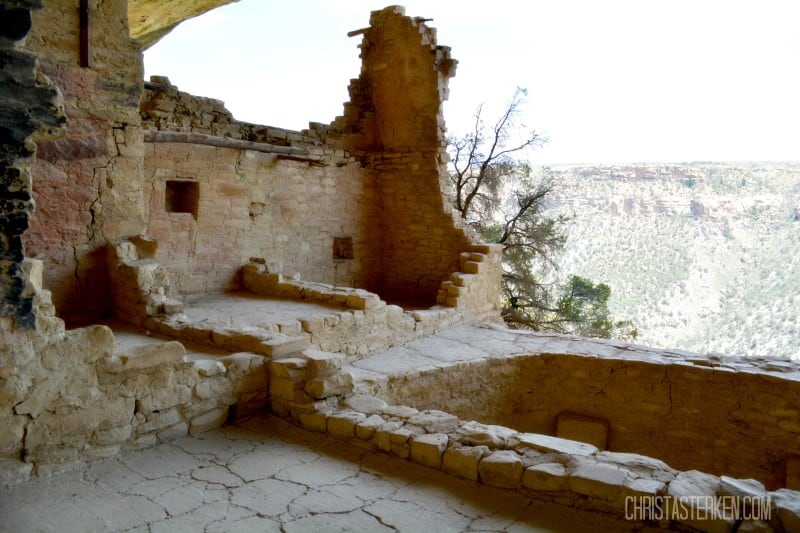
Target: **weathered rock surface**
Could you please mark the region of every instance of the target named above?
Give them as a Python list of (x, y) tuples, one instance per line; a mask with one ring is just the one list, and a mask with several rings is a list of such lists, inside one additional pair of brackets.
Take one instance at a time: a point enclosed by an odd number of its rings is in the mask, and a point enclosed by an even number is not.
[(128, 0), (128, 14), (130, 26), (130, 35), (146, 48), (151, 46), (168, 33), (183, 21), (202, 14), (217, 7), (234, 2), (239, 0)]

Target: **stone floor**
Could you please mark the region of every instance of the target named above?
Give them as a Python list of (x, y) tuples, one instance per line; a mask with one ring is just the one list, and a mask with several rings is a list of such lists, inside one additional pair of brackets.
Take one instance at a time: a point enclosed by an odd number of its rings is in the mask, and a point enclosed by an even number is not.
[(339, 306), (332, 306), (306, 301), (270, 298), (243, 292), (230, 292), (208, 295), (185, 306), (186, 320), (196, 326), (217, 330), (268, 327), (272, 325), (301, 318), (329, 315), (344, 310)]
[(170, 532), (191, 531), (282, 531), (367, 531), (631, 531), (631, 525), (604, 516), (530, 501), (518, 494), (475, 484), (402, 460), (369, 452), (318, 434), (307, 432), (266, 414), (214, 431), (89, 465), (85, 469), (37, 479), (0, 490), (0, 532), (54, 531), (65, 532), (102, 531)]

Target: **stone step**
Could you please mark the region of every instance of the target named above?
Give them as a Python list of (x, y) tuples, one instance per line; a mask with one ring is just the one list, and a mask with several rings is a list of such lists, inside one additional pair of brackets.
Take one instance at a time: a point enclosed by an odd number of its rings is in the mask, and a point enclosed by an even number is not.
[(115, 353), (106, 360), (106, 371), (113, 373), (117, 373), (129, 370), (144, 369), (183, 361), (186, 354), (183, 344), (177, 341), (169, 341), (165, 342), (157, 342), (115, 350)]
[(260, 343), (262, 353), (274, 359), (280, 359), (292, 356), (304, 350), (310, 346), (310, 336), (306, 334), (296, 336), (277, 335), (273, 338)]

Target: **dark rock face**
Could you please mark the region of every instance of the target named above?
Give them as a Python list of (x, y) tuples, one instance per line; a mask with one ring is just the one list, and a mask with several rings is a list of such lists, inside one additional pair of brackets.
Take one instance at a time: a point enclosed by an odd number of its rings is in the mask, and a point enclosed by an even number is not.
[(22, 236), (27, 229), (33, 208), (29, 164), (34, 151), (31, 137), (38, 131), (60, 127), (64, 121), (56, 105), (56, 90), (37, 81), (37, 68), (35, 55), (19, 49), (19, 44), (31, 28), (31, 10), (42, 6), (39, 0), (22, 0), (7, 3), (0, 10), (0, 102), (0, 316), (14, 318), (17, 326), (33, 328), (35, 324), (31, 296), (24, 296), (25, 284), (22, 277), (21, 262), (24, 256)]
[(31, 23), (30, 9), (24, 7), (6, 6), (0, 7), (0, 38), (18, 41), (25, 37), (30, 29)]

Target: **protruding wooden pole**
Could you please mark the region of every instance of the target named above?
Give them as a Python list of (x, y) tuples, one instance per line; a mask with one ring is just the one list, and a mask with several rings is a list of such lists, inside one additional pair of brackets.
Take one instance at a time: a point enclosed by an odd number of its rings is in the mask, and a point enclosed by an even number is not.
[(89, 0), (80, 0), (79, 17), (79, 65), (86, 68), (90, 67), (90, 57), (89, 50), (90, 46), (89, 31)]

